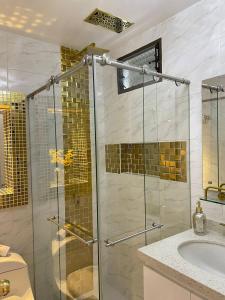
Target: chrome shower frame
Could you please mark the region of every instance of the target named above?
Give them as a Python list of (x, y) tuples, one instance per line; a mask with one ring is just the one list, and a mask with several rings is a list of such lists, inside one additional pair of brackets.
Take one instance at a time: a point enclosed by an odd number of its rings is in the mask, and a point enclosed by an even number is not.
[(102, 66), (107, 66), (105, 65), (111, 66), (122, 69), (124, 69), (136, 72), (147, 75), (152, 75), (154, 79), (157, 78), (169, 80), (175, 82), (176, 85), (182, 84), (186, 84), (189, 85), (190, 81), (186, 79), (173, 76), (153, 71), (147, 66), (138, 67), (127, 63), (120, 62), (116, 60), (105, 54), (101, 55), (103, 56), (93, 55), (85, 55), (81, 61), (81, 62), (75, 65), (67, 71), (63, 73), (59, 74), (55, 76), (51, 76), (47, 83), (42, 86), (34, 91), (27, 95), (27, 99), (33, 99), (35, 95), (36, 95), (45, 90), (49, 90), (52, 84), (57, 84), (62, 80), (68, 77), (73, 75), (75, 73), (81, 68), (86, 65), (92, 65), (93, 60), (94, 60)]

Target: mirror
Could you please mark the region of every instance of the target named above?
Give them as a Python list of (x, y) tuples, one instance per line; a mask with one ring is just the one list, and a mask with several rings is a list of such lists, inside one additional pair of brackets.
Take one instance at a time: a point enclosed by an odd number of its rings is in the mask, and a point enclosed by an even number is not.
[[(225, 91), (223, 85), (225, 88), (225, 75), (216, 77), (203, 81), (202, 86), (202, 126), (203, 156), (203, 188), (205, 189), (210, 186), (211, 187), (218, 187), (225, 188), (225, 170), (224, 166), (225, 162), (225, 117), (224, 119), (225, 111)], [(222, 192), (218, 190), (217, 192)]]

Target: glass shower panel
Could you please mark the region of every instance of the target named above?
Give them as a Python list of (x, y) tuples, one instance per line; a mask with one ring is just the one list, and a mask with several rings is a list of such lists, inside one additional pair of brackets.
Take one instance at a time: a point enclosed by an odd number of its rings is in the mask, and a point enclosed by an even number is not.
[[(71, 76), (62, 80), (58, 89), (62, 89), (62, 94), (58, 93), (61, 100), (61, 109), (57, 114), (57, 125), (62, 128), (63, 133), (58, 139), (63, 136), (61, 140), (62, 146), (62, 154), (64, 158), (64, 168), (62, 178), (62, 184), (64, 187), (64, 197), (65, 211), (64, 222), (73, 232), (86, 241), (97, 238), (97, 224), (96, 201), (95, 192), (96, 194), (95, 171), (95, 134), (93, 122), (92, 81), (92, 67), (84, 66)], [(71, 237), (67, 239), (63, 248), (66, 256), (65, 265), (65, 269), (66, 283), (65, 288), (69, 299), (99, 299), (98, 278), (98, 243), (88, 245), (77, 239)]]
[[(36, 96), (32, 99), (28, 99), (29, 123), (30, 146), (31, 181), (32, 191), (33, 217), (34, 243), (34, 259), (35, 281), (35, 299), (40, 300), (38, 299), (60, 300), (65, 298), (61, 294), (61, 283), (60, 260), (61, 258), (59, 238), (61, 233), (57, 226), (54, 226), (46, 220), (50, 217), (59, 215), (58, 182), (58, 170), (56, 155), (58, 146), (56, 136), (56, 106), (53, 88), (52, 86), (49, 91), (45, 91)], [(64, 208), (61, 206), (61, 214), (64, 214)]]
[(95, 86), (96, 96), (95, 100), (96, 116), (96, 129), (97, 145), (98, 189), (99, 223), (100, 239), (99, 238), (100, 256), (100, 265), (101, 291), (102, 299), (113, 300), (134, 300), (143, 299), (142, 265), (137, 256), (137, 249), (145, 245), (145, 234), (126, 240), (112, 246), (106, 244), (128, 236), (145, 229), (145, 204), (144, 181), (143, 134), (143, 87), (123, 94), (118, 95), (117, 78), (117, 69), (109, 66), (102, 67), (96, 64), (95, 69)]
[(37, 300), (47, 299), (52, 300), (86, 299), (93, 300), (99, 299), (98, 276), (98, 244), (94, 241), (97, 237), (97, 218), (95, 170), (96, 166), (95, 157), (95, 139), (92, 84), (92, 67), (84, 66), (71, 76), (66, 77), (58, 84), (51, 87), (50, 91), (43, 92), (29, 101), (30, 142), (31, 148), (32, 189), (33, 199), (34, 233), (35, 287)]
[(162, 229), (147, 234), (148, 237), (147, 242), (152, 242), (183, 231), (190, 227), (190, 190), (189, 167), (189, 86), (185, 84), (176, 84), (172, 81), (163, 80), (159, 80), (156, 84), (145, 87), (144, 94), (144, 137), (146, 152), (145, 158), (146, 172), (145, 180), (146, 202), (146, 214), (147, 226), (149, 226), (153, 221), (164, 225)]

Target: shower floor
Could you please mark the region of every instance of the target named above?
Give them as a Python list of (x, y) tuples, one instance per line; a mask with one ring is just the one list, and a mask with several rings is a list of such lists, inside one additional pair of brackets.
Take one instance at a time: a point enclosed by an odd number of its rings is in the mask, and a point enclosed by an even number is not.
[(94, 283), (95, 283), (98, 275), (97, 272), (97, 268), (92, 266), (88, 266), (81, 269), (75, 271), (71, 273), (67, 276), (67, 280), (64, 283), (64, 290), (66, 290), (67, 298), (69, 300), (73, 299), (74, 300), (97, 300), (98, 298), (97, 296), (96, 298), (97, 291), (96, 291)]

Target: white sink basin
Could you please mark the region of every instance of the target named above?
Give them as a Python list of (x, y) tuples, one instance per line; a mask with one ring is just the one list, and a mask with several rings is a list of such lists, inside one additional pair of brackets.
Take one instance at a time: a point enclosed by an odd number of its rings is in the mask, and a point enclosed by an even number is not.
[(178, 250), (179, 254), (187, 261), (194, 265), (203, 269), (204, 270), (217, 275), (225, 277), (225, 245), (217, 243), (204, 241), (191, 241), (185, 242), (178, 246)]

